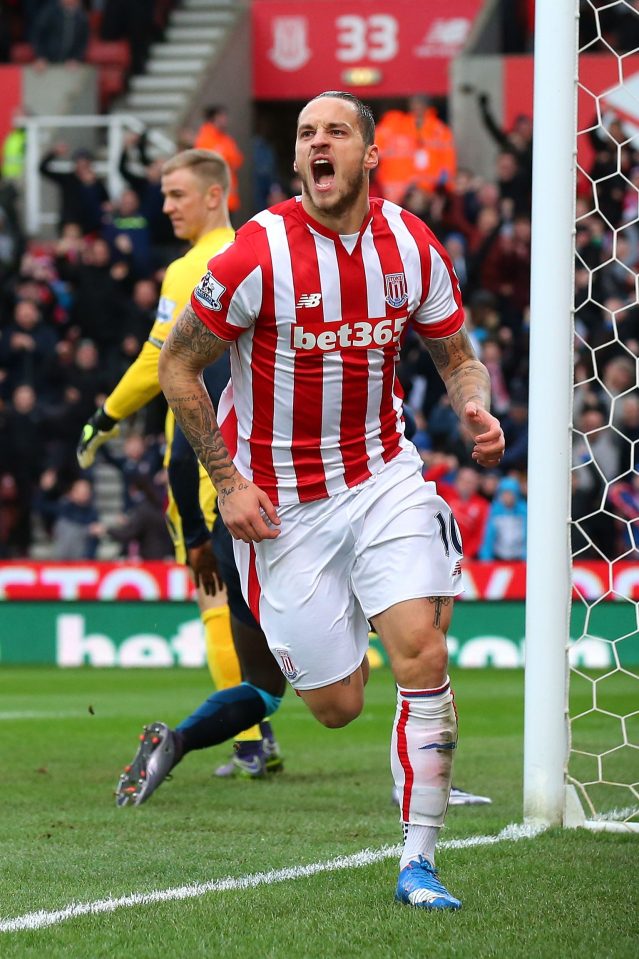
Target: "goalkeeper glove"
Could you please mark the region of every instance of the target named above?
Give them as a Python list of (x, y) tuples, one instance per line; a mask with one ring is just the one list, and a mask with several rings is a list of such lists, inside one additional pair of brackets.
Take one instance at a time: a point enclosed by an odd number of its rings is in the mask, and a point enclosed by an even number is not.
[(108, 440), (117, 436), (120, 431), (118, 422), (104, 412), (104, 408), (99, 408), (90, 418), (84, 426), (76, 450), (77, 459), (80, 467), (85, 470), (93, 464), (97, 450)]

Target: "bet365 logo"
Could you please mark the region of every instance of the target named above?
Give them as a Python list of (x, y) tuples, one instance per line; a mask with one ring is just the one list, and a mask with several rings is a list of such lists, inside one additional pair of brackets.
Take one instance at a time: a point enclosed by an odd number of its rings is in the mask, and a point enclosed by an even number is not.
[(336, 351), (348, 348), (363, 349), (375, 349), (398, 343), (407, 320), (407, 316), (363, 321), (325, 323), (319, 322), (297, 324), (292, 327), (291, 338), (291, 345), (294, 350), (309, 353), (323, 353)]

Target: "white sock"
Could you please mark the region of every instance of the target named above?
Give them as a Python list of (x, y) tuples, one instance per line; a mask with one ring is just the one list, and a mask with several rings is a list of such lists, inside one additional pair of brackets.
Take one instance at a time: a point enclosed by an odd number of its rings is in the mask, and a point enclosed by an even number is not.
[(435, 861), (435, 849), (440, 827), (426, 826), (415, 824), (406, 824), (406, 837), (400, 861), (400, 870), (404, 868), (410, 860), (416, 859), (423, 854), (434, 867)]
[(452, 761), (457, 738), (457, 721), (448, 678), (443, 685), (435, 689), (414, 690), (398, 687), (397, 707), (391, 746), (391, 763), (393, 775), (400, 797), (400, 820), (408, 826), (402, 864), (421, 853), (434, 862), (434, 846), (447, 809), (452, 777)]

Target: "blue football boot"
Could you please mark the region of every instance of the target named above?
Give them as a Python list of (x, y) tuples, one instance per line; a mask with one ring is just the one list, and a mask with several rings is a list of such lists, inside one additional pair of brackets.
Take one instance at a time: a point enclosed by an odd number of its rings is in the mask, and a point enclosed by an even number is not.
[(448, 909), (457, 910), (461, 908), (462, 903), (450, 894), (440, 881), (436, 870), (426, 858), (422, 855), (411, 861), (400, 871), (395, 896), (396, 901), (419, 908), (434, 910)]

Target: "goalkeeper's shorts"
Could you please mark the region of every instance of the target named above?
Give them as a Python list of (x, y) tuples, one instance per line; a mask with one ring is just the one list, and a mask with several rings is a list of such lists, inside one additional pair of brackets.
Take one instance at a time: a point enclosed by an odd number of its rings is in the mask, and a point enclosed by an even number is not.
[(256, 629), (260, 628), (243, 597), (240, 578), (235, 560), (232, 537), (221, 518), (217, 516), (214, 523), (212, 533), (212, 546), (220, 575), (225, 585), (227, 593), (227, 601), (231, 614), (241, 622), (248, 626)]

